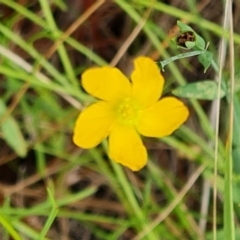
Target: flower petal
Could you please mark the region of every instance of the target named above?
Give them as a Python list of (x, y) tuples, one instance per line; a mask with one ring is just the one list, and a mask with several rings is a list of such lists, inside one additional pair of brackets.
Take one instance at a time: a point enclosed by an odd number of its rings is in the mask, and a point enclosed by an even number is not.
[(162, 93), (164, 83), (164, 79), (156, 63), (151, 59), (147, 57), (138, 57), (134, 62), (135, 69), (132, 74), (131, 78), (133, 85), (133, 96), (139, 101), (143, 108), (149, 107), (159, 99)]
[(78, 146), (84, 148), (92, 148), (96, 146), (104, 139), (109, 135), (110, 129), (114, 121), (114, 119), (110, 109), (110, 105), (100, 101), (88, 107), (80, 113), (75, 124), (73, 138), (73, 142)]
[(106, 66), (104, 67), (99, 67), (91, 68), (85, 71), (82, 75), (82, 83), (85, 90), (91, 95), (102, 100), (110, 100), (115, 99), (121, 97), (129, 96), (131, 92), (131, 84), (130, 82), (120, 70), (116, 68)]
[(146, 165), (147, 159), (147, 152), (145, 147), (143, 144), (141, 139), (139, 135), (134, 128), (126, 126), (127, 125), (122, 126), (118, 125), (112, 131), (109, 136), (109, 155), (111, 159), (129, 168), (133, 171), (137, 171), (144, 167)]
[(140, 133), (145, 136), (152, 137), (162, 137), (170, 135), (174, 131), (182, 124), (186, 121), (189, 115), (189, 111), (182, 101), (178, 100), (177, 98), (171, 97), (166, 97), (159, 101), (152, 107), (141, 112), (138, 123), (137, 124), (137, 128)]

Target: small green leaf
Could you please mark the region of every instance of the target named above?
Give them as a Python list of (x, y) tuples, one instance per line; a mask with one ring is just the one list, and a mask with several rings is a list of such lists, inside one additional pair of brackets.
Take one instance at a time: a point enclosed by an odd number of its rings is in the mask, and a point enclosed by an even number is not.
[(195, 32), (196, 42), (196, 49), (199, 50), (204, 50), (206, 45), (205, 40), (199, 35)]
[[(20, 130), (19, 126), (13, 117), (10, 116), (5, 119), (4, 120), (0, 126), (0, 130), (2, 133), (3, 138), (6, 142), (16, 153), (18, 155), (21, 157), (25, 157), (27, 153), (27, 145)], [(0, 118), (4, 115), (7, 110), (7, 107), (6, 107), (4, 102), (0, 98)]]
[(188, 49), (192, 49), (196, 44), (195, 42), (187, 41), (186, 40), (185, 44)]
[(204, 73), (205, 73), (211, 64), (213, 57), (213, 53), (209, 51), (205, 51), (205, 52), (198, 56), (198, 58), (199, 62), (203, 65), (204, 69)]
[[(202, 81), (185, 85), (186, 86), (181, 86), (177, 88), (172, 91), (173, 94), (179, 97), (190, 98), (198, 99), (203, 100), (213, 100), (217, 98), (217, 96), (218, 86), (216, 82), (212, 80), (206, 80)], [(221, 99), (224, 95), (225, 97), (225, 92), (222, 88), (220, 94)]]
[(178, 20), (177, 22), (178, 28), (179, 26), (180, 32), (194, 31), (193, 32), (195, 31), (189, 26)]

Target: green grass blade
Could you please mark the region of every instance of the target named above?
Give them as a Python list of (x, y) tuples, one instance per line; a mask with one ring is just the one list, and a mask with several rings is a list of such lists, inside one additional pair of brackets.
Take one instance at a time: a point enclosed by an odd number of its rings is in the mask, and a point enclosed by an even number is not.
[(13, 227), (10, 223), (10, 221), (6, 219), (3, 215), (0, 214), (0, 224), (4, 227), (14, 240), (21, 240), (21, 237)]
[[(58, 52), (67, 76), (72, 84), (73, 86), (77, 86), (77, 82), (75, 76), (75, 74), (66, 50), (63, 44), (62, 44), (60, 45), (59, 45), (57, 50)], [(59, 36), (59, 32), (53, 16), (52, 13), (51, 9), (50, 2), (46, 0), (40, 0), (40, 3), (48, 25), (50, 28), (52, 35), (55, 39), (57, 39), (61, 36)]]
[(50, 228), (53, 222), (57, 216), (59, 210), (57, 206), (57, 204), (54, 198), (54, 192), (52, 192), (53, 184), (49, 184), (52, 186), (49, 188), (47, 188), (47, 190), (49, 197), (49, 201), (51, 202), (52, 208), (46, 222), (45, 223), (44, 227), (42, 229), (40, 234), (36, 240), (42, 240), (46, 237), (45, 236)]

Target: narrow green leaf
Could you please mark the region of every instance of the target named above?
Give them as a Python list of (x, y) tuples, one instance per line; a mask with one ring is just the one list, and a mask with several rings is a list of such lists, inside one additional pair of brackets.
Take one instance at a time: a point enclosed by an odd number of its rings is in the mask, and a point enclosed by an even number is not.
[(169, 58), (163, 61), (160, 61), (159, 64), (162, 71), (164, 71), (164, 67), (168, 64), (174, 61), (184, 58), (195, 56), (203, 53), (203, 51), (192, 51), (190, 52), (182, 53)]
[[(211, 80), (205, 80), (203, 81), (202, 81), (185, 85), (186, 86), (181, 86), (173, 90), (172, 93), (177, 96), (187, 98), (191, 98), (205, 100), (213, 100), (217, 98), (217, 95), (218, 87), (216, 82)], [(225, 96), (225, 92), (222, 88), (221, 90), (220, 97), (221, 97)]]
[[(2, 133), (3, 138), (6, 142), (16, 153), (18, 155), (21, 157), (22, 157), (26, 156), (27, 152), (27, 145), (21, 132), (19, 126), (13, 117), (9, 116), (5, 119), (3, 119), (3, 121), (1, 125), (0, 126), (0, 130)], [(0, 100), (0, 118), (4, 115), (7, 110), (7, 108), (5, 105), (5, 104), (1, 98)]]
[(47, 190), (49, 197), (49, 202), (51, 202), (52, 206), (52, 208), (50, 212), (46, 222), (45, 223), (41, 231), (41, 232), (38, 237), (37, 240), (44, 240), (45, 236), (49, 230), (53, 222), (57, 216), (59, 209), (57, 206), (57, 204), (54, 197), (54, 187), (52, 182), (50, 180), (49, 182), (49, 188), (48, 186)]
[(205, 52), (198, 56), (198, 58), (199, 62), (203, 65), (204, 69), (204, 73), (205, 73), (211, 64), (213, 57), (213, 53), (208, 51), (205, 51)]
[(68, 7), (67, 7), (66, 3), (63, 2), (65, 1), (57, 0), (53, 0), (54, 4), (59, 7), (62, 11), (66, 11)]

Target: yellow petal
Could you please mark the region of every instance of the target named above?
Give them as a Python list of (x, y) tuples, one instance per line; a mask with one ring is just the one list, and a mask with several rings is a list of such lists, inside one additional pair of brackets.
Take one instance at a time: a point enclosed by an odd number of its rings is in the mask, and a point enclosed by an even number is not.
[(116, 68), (110, 67), (104, 66), (106, 67), (99, 67), (91, 68), (85, 71), (82, 75), (82, 83), (85, 90), (91, 95), (102, 100), (107, 100), (105, 101), (116, 99), (116, 98), (129, 96), (131, 92), (131, 85), (130, 81), (126, 78), (120, 70)]
[(84, 148), (92, 148), (96, 146), (109, 135), (110, 129), (114, 121), (114, 119), (111, 112), (110, 106), (104, 102), (100, 101), (88, 107), (80, 113), (75, 124), (73, 138), (73, 142), (78, 146)]
[(170, 135), (174, 131), (182, 124), (186, 121), (189, 115), (189, 111), (182, 101), (178, 100), (177, 98), (171, 97), (166, 97), (159, 101), (152, 107), (141, 112), (138, 123), (137, 124), (137, 128), (140, 133), (145, 136), (152, 137), (161, 137)]
[(121, 164), (129, 168), (133, 171), (137, 171), (144, 167), (146, 165), (147, 159), (147, 153), (146, 148), (145, 148), (139, 135), (134, 128), (119, 125), (115, 127), (112, 131), (109, 136), (109, 154), (110, 158), (116, 162)]
[(134, 62), (135, 69), (132, 73), (131, 78), (133, 85), (133, 95), (140, 103), (143, 109), (150, 106), (156, 102), (160, 97), (162, 93), (164, 83), (164, 79), (156, 63), (151, 59), (147, 57), (138, 57)]

